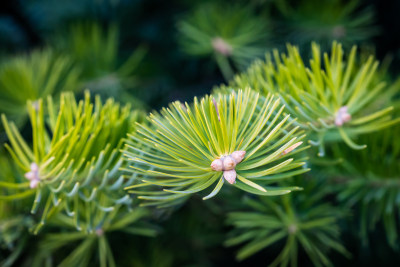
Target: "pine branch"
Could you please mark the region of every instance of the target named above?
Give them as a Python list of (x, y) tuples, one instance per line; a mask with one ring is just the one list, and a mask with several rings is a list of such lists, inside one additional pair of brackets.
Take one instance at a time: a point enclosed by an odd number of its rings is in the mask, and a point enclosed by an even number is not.
[(133, 130), (134, 122), (140, 119), (140, 112), (132, 111), (129, 106), (121, 107), (110, 98), (103, 105), (99, 97), (95, 97), (95, 103), (91, 103), (88, 91), (84, 100), (77, 102), (72, 93), (63, 93), (60, 98), (60, 107), (56, 108), (51, 97), (47, 97), (46, 106), (41, 99), (34, 103), (30, 101), (27, 106), (32, 126), (32, 145), (28, 144), (22, 137), (13, 123), (9, 123), (3, 114), (2, 121), (10, 142), (6, 147), (15, 162), (25, 174), (26, 182), (20, 183), (16, 179), (13, 184), (2, 184), (2, 186), (16, 189), (12, 195), (0, 196), (4, 199), (17, 199), (21, 193), (35, 194), (31, 212), (41, 214), (41, 219), (33, 232), (37, 233), (50, 217), (62, 211), (73, 219), (77, 229), (82, 229), (82, 220), (86, 231), (91, 232), (95, 230), (93, 223), (95, 213), (98, 219), (103, 217), (120, 205), (130, 205), (131, 201), (121, 188), (133, 184), (134, 176), (126, 176), (119, 169), (123, 164), (120, 151), (127, 133)]
[(199, 100), (195, 98), (192, 106), (178, 102), (172, 103), (169, 108), (162, 109), (161, 114), (151, 114), (148, 118), (150, 125), (139, 124), (137, 132), (131, 136), (124, 152), (128, 160), (135, 163), (130, 172), (139, 174), (141, 182), (128, 188), (130, 193), (137, 194), (138, 198), (149, 201), (146, 205), (155, 205), (160, 206), (177, 204), (192, 194), (206, 189), (215, 184), (214, 188), (205, 199), (215, 196), (223, 185), (225, 180), (237, 188), (254, 194), (267, 195), (276, 195), (285, 194), (298, 188), (263, 187), (258, 184), (268, 184), (309, 170), (304, 168), (304, 159), (297, 154), (308, 147), (297, 148), (305, 136), (289, 120), (289, 115), (282, 116), (283, 108), (280, 104), (280, 100), (269, 94), (265, 99), (248, 89), (236, 93), (207, 96)]
[[(297, 48), (288, 44), (288, 54), (279, 55), (276, 49), (272, 55), (267, 53), (265, 62), (258, 61), (253, 64), (246, 73), (236, 76), (231, 83), (232, 88), (242, 88), (249, 87), (265, 95), (272, 93), (279, 94), (281, 100), (286, 106), (288, 112), (298, 118), (296, 124), (307, 131), (310, 136), (310, 144), (320, 147), (319, 155), (324, 156), (324, 143), (342, 141), (354, 149), (362, 149), (366, 146), (357, 144), (352, 140), (362, 134), (380, 130), (400, 122), (400, 118), (392, 119), (390, 115), (394, 107), (381, 107), (377, 105), (383, 97), (388, 98), (387, 93), (394, 93), (393, 87), (386, 93), (386, 84), (378, 78), (381, 76), (377, 74), (378, 62), (371, 56), (366, 61), (358, 63), (356, 56), (356, 46), (352, 49), (346, 61), (344, 61), (344, 53), (340, 44), (334, 42), (332, 46), (332, 52), (330, 56), (325, 52), (321, 58), (321, 51), (317, 44), (312, 45), (313, 56), (308, 67), (303, 61)], [(394, 83), (398, 87), (400, 83)]]
[(345, 159), (342, 164), (331, 170), (331, 174), (334, 178), (340, 174), (341, 179), (331, 179), (337, 184), (338, 198), (341, 203), (355, 209), (358, 215), (360, 234), (365, 245), (368, 241), (368, 233), (376, 228), (377, 223), (382, 221), (388, 242), (393, 247), (397, 247), (397, 243), (399, 234), (398, 223), (399, 214), (398, 210), (400, 195), (400, 144), (397, 139), (400, 135), (400, 127), (396, 126), (380, 132), (363, 136), (362, 140), (369, 146), (368, 150), (357, 151), (357, 153), (352, 152), (345, 147), (337, 145), (332, 147), (334, 157)]
[(63, 53), (68, 54), (71, 59), (82, 69), (80, 79), (83, 83), (83, 87), (104, 96), (117, 98), (126, 102), (131, 102), (136, 104), (140, 104), (139, 100), (126, 93), (126, 89), (131, 89), (137, 86), (138, 80), (137, 72), (147, 52), (146, 48), (141, 46), (131, 53), (128, 57), (121, 61), (119, 57), (119, 31), (117, 25), (113, 24), (104, 29), (102, 26), (96, 23), (78, 23), (71, 26), (68, 32), (58, 35), (55, 39), (55, 46)]
[(62, 91), (69, 91), (77, 89), (78, 79), (80, 71), (67, 56), (59, 55), (48, 49), (41, 51), (35, 51), (30, 54), (15, 57), (4, 61), (0, 66), (0, 111), (12, 117), (18, 122), (22, 122), (26, 116), (26, 104), (28, 100), (34, 102), (41, 98), (45, 98), (50, 95), (57, 95)]
[(289, 3), (287, 0), (277, 2), (277, 6), (283, 16), (283, 20), (279, 22), (284, 36), (285, 42), (290, 42), (299, 45), (302, 51), (308, 51), (308, 46), (310, 42), (318, 42), (324, 49), (328, 49), (330, 45), (333, 41), (339, 41), (346, 47), (359, 43), (363, 43), (379, 33), (380, 29), (375, 24), (376, 21), (374, 11), (371, 7), (362, 8), (360, 0), (354, 0), (348, 1), (338, 0), (326, 1), (322, 6), (320, 1), (316, 0), (306, 0)]
[[(229, 212), (227, 222), (234, 227), (225, 243), (227, 247), (247, 243), (238, 250), (237, 260), (243, 260), (275, 244), (283, 243), (281, 251), (270, 266), (297, 266), (299, 253), (304, 251), (315, 266), (333, 266), (328, 257), (328, 252), (334, 250), (346, 256), (350, 255), (341, 243), (338, 219), (344, 216), (344, 212), (339, 208), (333, 206), (324, 200), (328, 194), (322, 183), (317, 183), (313, 181), (303, 181), (304, 191), (294, 193), (276, 198), (260, 197), (256, 199), (252, 198), (245, 198), (241, 207), (243, 211)], [(304, 180), (304, 175), (300, 178)]]
[(250, 62), (264, 54), (269, 29), (267, 20), (256, 15), (251, 8), (238, 5), (232, 5), (228, 6), (224, 5), (208, 3), (200, 6), (187, 14), (185, 18), (178, 23), (178, 29), (180, 34), (178, 39), (183, 49), (187, 54), (200, 57), (213, 56), (226, 80), (232, 79), (235, 69), (244, 70)]

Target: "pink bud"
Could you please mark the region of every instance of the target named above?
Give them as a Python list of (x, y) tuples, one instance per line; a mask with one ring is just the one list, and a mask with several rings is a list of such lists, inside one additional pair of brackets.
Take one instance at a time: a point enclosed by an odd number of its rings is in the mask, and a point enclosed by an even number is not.
[(96, 235), (100, 237), (101, 236), (105, 233), (104, 232), (102, 228), (97, 228), (95, 231)]
[(335, 125), (338, 126), (342, 126), (343, 124), (343, 120), (340, 118), (336, 117), (335, 120)]
[(30, 171), (30, 172), (25, 173), (24, 177), (25, 175), (25, 179), (26, 178), (29, 180), (34, 180), (36, 176), (34, 172)]
[(219, 37), (217, 37), (212, 40), (212, 46), (215, 51), (223, 55), (228, 56), (232, 54), (233, 49), (231, 45), (229, 44), (223, 39)]
[(35, 163), (31, 163), (30, 168), (32, 172), (38, 172), (39, 170), (39, 168), (37, 164)]
[(26, 175), (24, 175), (30, 182), (30, 187), (32, 188), (36, 188), (40, 181), (39, 172), (39, 168), (37, 164), (36, 163), (32, 163), (30, 166), (30, 171), (24, 174)]
[(246, 153), (246, 151), (234, 151), (231, 155), (231, 156), (234, 160), (236, 164), (240, 163), (243, 159)]
[(335, 121), (335, 125), (337, 126), (341, 126), (345, 123), (351, 120), (351, 116), (348, 112), (348, 110), (347, 106), (344, 106), (340, 108), (336, 114)]
[(211, 168), (215, 171), (222, 171), (223, 169), (223, 161), (221, 159), (218, 159), (214, 160), (211, 164)]
[(348, 107), (346, 106), (342, 106), (339, 110), (338, 112), (343, 113), (347, 113), (348, 111)]
[(347, 113), (345, 114), (343, 114), (342, 118), (343, 116), (343, 121), (346, 122), (351, 120), (351, 115)]
[(227, 181), (231, 184), (235, 183), (236, 177), (236, 172), (233, 168), (233, 170), (230, 170), (224, 171), (223, 175), (226, 181)]
[(33, 179), (35, 180), (31, 180), (30, 183), (30, 188), (32, 189), (36, 188), (39, 183), (39, 180)]
[(223, 158), (223, 170), (225, 170), (225, 171), (234, 169), (236, 165), (236, 163), (232, 157), (231, 156), (227, 156)]

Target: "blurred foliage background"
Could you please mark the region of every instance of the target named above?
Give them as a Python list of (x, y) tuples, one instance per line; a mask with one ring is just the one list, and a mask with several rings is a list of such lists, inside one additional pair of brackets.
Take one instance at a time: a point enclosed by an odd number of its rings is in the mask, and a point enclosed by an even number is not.
[[(134, 73), (140, 81), (140, 85), (133, 90), (149, 107), (158, 108), (174, 100), (189, 100), (195, 95), (200, 95), (210, 91), (211, 87), (224, 81), (222, 75), (214, 61), (206, 57), (191, 56), (180, 44), (186, 36), (179, 33), (181, 23), (189, 16), (194, 20), (192, 13), (215, 5), (220, 9), (228, 4), (224, 1), (196, 1), (176, 0), (172, 1), (106, 0), (63, 0), (59, 1), (47, 0), (18, 0), (2, 4), (0, 18), (0, 51), (2, 59), (14, 54), (26, 53), (34, 49), (50, 46), (68, 50), (73, 53), (72, 57), (82, 60), (80, 53), (89, 56), (84, 50), (90, 50), (90, 57), (95, 57), (99, 50), (105, 53), (101, 56), (110, 58), (92, 60), (90, 64), (98, 64), (97, 68), (103, 68), (103, 73), (114, 71), (120, 66), (139, 48), (148, 49), (144, 59)], [(395, 17), (400, 4), (396, 1), (346, 1), (330, 0), (322, 2), (309, 0), (300, 1), (276, 0), (254, 0), (250, 1), (236, 1), (226, 10), (235, 9), (242, 10), (233, 20), (240, 26), (240, 21), (248, 23), (246, 12), (251, 14), (252, 20), (259, 20), (258, 26), (263, 28), (264, 40), (257, 35), (258, 46), (267, 51), (272, 48), (284, 48), (287, 42), (300, 46), (309, 53), (311, 40), (318, 42), (328, 48), (334, 39), (348, 45), (361, 44), (364, 49), (372, 50), (381, 61), (387, 56), (392, 59), (390, 69), (394, 71), (400, 69), (400, 37), (395, 32), (400, 23)], [(92, 45), (96, 37), (86, 36), (87, 40), (79, 40), (83, 33), (84, 27), (93, 22), (97, 23), (103, 31), (103, 37), (98, 36), (101, 48)], [(106, 38), (107, 31), (118, 39), (111, 40), (116, 44), (106, 44), (101, 38)], [(82, 33), (76, 33), (73, 40), (67, 36), (75, 30)], [(238, 33), (236, 28), (233, 32), (225, 29), (231, 37)], [(87, 42), (86, 46), (79, 46), (78, 42)], [(220, 23), (233, 24), (232, 21), (226, 20)], [(94, 73), (83, 73), (93, 77)], [(107, 45), (115, 48), (104, 49)], [(80, 30), (76, 24), (82, 25)], [(252, 35), (251, 29), (247, 34)], [(257, 55), (262, 57), (263, 53)]]
[[(32, 127), (28, 122), (27, 100), (31, 100), (34, 109), (37, 99), (52, 96), (56, 102), (62, 91), (74, 91), (78, 99), (83, 99), (85, 89), (104, 98), (113, 97), (116, 101), (147, 111), (157, 110), (174, 100), (189, 101), (210, 92), (214, 87), (227, 82), (237, 73), (246, 70), (254, 59), (264, 59), (264, 54), (276, 49), (284, 53), (287, 42), (297, 46), (307, 62), (312, 53), (310, 42), (318, 42), (322, 51), (329, 51), (333, 40), (339, 41), (347, 53), (353, 45), (358, 45), (361, 56), (373, 54), (381, 65), (376, 76), (390, 85), (398, 78), (400, 69), (400, 21), (398, 17), (400, 1), (359, 0), (300, 0), (239, 0), (235, 1), (211, 0), (16, 0), (3, 2), (0, 7), (0, 109), (15, 125), (26, 139), (32, 138)], [(58, 243), (54, 240), (68, 236), (72, 223), (60, 217), (41, 238), (29, 235), (27, 230), (35, 224), (29, 215), (32, 199), (16, 202), (0, 202), (0, 266), (25, 266), (86, 265), (95, 249), (108, 255), (93, 261), (94, 265), (102, 264), (124, 266), (261, 266), (271, 264), (355, 266), (399, 266), (399, 208), (400, 204), (399, 181), (399, 143), (393, 145), (388, 141), (400, 139), (398, 128), (367, 136), (360, 141), (373, 145), (339, 167), (331, 164), (355, 152), (340, 144), (327, 148), (328, 159), (311, 161), (314, 170), (300, 177), (300, 185), (314, 176), (313, 182), (303, 185), (305, 190), (296, 195), (269, 199), (258, 198), (225, 188), (212, 200), (204, 202), (197, 194), (182, 205), (169, 210), (151, 210), (124, 218), (119, 212), (110, 224), (106, 242), (102, 231), (81, 242), (82, 235), (70, 236), (70, 242)], [(0, 181), (10, 182), (17, 171), (0, 145)], [(240, 224), (255, 212), (275, 223), (264, 227)], [(140, 218), (146, 219), (129, 233), (123, 231), (123, 226)], [(0, 127), (0, 140), (2, 144), (8, 140), (2, 123)], [(259, 243), (256, 236), (271, 236), (277, 239)], [(328, 239), (314, 240), (312, 234), (318, 232)], [(400, 114), (397, 93), (396, 114)], [(254, 236), (244, 236), (250, 228)], [(271, 203), (264, 208), (258, 203)], [(312, 224), (316, 220), (323, 220), (321, 224)], [(373, 188), (373, 195), (365, 188)]]

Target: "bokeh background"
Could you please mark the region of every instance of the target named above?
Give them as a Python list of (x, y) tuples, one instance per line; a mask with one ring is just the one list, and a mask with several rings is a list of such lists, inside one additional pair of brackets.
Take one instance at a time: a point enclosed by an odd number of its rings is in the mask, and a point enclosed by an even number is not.
[[(136, 84), (130, 88), (150, 108), (158, 108), (173, 100), (190, 100), (193, 96), (208, 93), (213, 86), (222, 83), (224, 79), (215, 62), (206, 56), (192, 56), (184, 51), (178, 42), (183, 38), (178, 30), (179, 21), (201, 5), (219, 2), (231, 6), (233, 2), (237, 2), (239, 9), (249, 9), (253, 16), (257, 16), (266, 23), (264, 48), (284, 48), (286, 42), (303, 46), (305, 50), (309, 49), (309, 41), (326, 41), (326, 47), (330, 47), (330, 40), (337, 39), (350, 45), (355, 43), (374, 52), (379, 60), (389, 59), (391, 74), (399, 70), (400, 43), (398, 11), (400, 7), (399, 1), (330, 1), (304, 0), (300, 1), (258, 0), (247, 1), (161, 1), (149, 0), (145, 1), (125, 0), (20, 0), (16, 1), (6, 1), (1, 5), (0, 22), (0, 54), (3, 59), (16, 54), (27, 53), (35, 49), (39, 49), (53, 45), (56, 37), (66, 38), (72, 25), (95, 22), (104, 29), (114, 23), (119, 31), (118, 56), (117, 61), (121, 63), (140, 46), (146, 50), (144, 58), (134, 73), (137, 78)], [(345, 11), (350, 5), (354, 6), (350, 12)]]

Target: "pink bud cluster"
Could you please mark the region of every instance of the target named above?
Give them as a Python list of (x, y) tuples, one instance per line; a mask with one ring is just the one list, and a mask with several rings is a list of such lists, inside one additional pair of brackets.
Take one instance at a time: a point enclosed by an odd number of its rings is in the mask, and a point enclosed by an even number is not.
[(24, 174), (26, 175), (24, 175), (30, 182), (30, 188), (32, 188), (32, 189), (37, 187), (40, 181), (39, 172), (39, 168), (37, 164), (35, 163), (31, 163), (30, 167), (30, 171)]
[(215, 51), (225, 56), (228, 56), (232, 54), (233, 49), (231, 45), (229, 44), (223, 39), (219, 37), (215, 37), (217, 38), (212, 39), (212, 46)]
[(351, 120), (351, 116), (348, 112), (348, 107), (346, 106), (344, 106), (340, 108), (336, 114), (335, 121), (335, 125), (337, 126), (341, 126), (345, 123)]
[(235, 183), (236, 177), (236, 173), (235, 169), (236, 165), (240, 163), (243, 159), (246, 153), (246, 151), (235, 151), (231, 154), (214, 160), (211, 164), (211, 168), (215, 171), (223, 171), (223, 175), (225, 179), (226, 180), (231, 184)]
[(104, 230), (102, 228), (98, 228), (95, 230), (95, 234), (100, 237), (104, 235)]

